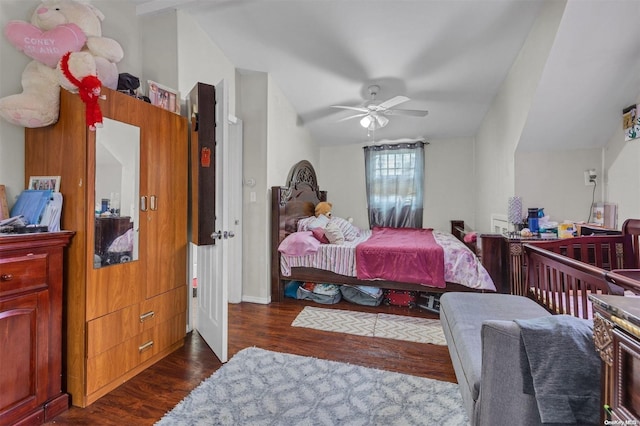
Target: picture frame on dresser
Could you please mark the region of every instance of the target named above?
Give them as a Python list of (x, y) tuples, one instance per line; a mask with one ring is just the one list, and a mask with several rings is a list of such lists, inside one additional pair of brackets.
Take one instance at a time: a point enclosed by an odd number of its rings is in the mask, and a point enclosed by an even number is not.
[(29, 181), (28, 188), (26, 189), (33, 190), (51, 190), (54, 192), (60, 192), (60, 186), (61, 176), (30, 176)]

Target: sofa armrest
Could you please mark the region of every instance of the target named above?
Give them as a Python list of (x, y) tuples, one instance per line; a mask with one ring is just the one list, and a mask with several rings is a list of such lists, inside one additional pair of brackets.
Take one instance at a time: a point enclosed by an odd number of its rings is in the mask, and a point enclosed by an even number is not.
[(512, 424), (513, 419), (519, 419), (519, 425), (525, 426), (536, 425), (542, 425), (534, 396), (523, 393), (523, 383), (520, 365), (520, 327), (513, 321), (486, 320), (482, 324), (481, 332), (482, 344), (482, 362), (480, 390), (475, 413), (476, 424), (481, 425)]

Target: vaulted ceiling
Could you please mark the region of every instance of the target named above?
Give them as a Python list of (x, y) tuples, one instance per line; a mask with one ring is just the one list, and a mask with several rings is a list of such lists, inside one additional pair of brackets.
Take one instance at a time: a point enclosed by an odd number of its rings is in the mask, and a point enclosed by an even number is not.
[[(410, 138), (443, 139), (474, 136), (528, 35), (543, 5), (543, 0), (243, 0), (133, 0), (140, 15), (175, 8), (189, 12), (238, 69), (268, 72), (291, 103), (317, 143), (327, 145), (363, 143), (371, 140)], [(569, 0), (536, 91), (518, 147), (523, 150), (573, 149), (603, 147), (621, 121), (621, 109), (637, 101), (640, 89), (640, 0)], [(340, 121), (356, 112), (330, 107), (334, 105), (360, 106), (369, 98), (367, 87), (372, 84), (379, 85), (378, 102), (399, 95), (410, 97), (399, 108), (429, 110), (427, 117), (389, 116), (389, 124), (371, 134), (359, 125), (359, 118)]]

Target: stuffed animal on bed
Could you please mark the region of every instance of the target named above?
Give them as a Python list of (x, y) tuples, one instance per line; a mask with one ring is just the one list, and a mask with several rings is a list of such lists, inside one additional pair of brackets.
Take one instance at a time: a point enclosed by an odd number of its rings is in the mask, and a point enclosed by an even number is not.
[[(328, 202), (319, 202), (315, 208), (315, 214), (316, 218), (310, 227), (310, 229), (318, 228), (322, 229), (322, 237), (326, 238), (327, 241), (333, 244), (343, 244), (345, 240), (343, 233), (335, 223), (330, 222), (332, 215), (332, 204)], [(320, 239), (317, 234), (316, 236), (322, 243), (325, 240)]]
[(315, 211), (314, 211), (316, 219), (313, 220), (309, 225), (309, 229), (311, 230), (315, 228), (324, 228), (328, 224), (331, 217), (331, 212), (332, 204), (327, 202), (319, 202), (315, 207)]
[[(29, 22), (15, 20), (9, 21), (4, 30), (5, 35), (12, 45), (32, 59), (22, 73), (22, 93), (11, 95), (0, 99), (0, 116), (16, 125), (33, 128), (47, 126), (58, 121), (60, 85), (64, 86), (67, 79), (61, 74), (59, 63), (64, 53), (71, 52), (70, 63), (78, 62), (73, 56), (83, 53), (91, 59), (90, 71), (76, 74), (82, 76), (94, 73), (105, 87), (116, 89), (118, 78), (117, 64), (124, 56), (121, 44), (110, 38), (102, 37), (101, 25), (104, 15), (92, 5), (72, 0), (43, 0), (33, 13)], [(72, 85), (68, 90), (79, 90)]]
[(332, 214), (332, 203), (326, 202), (323, 201), (318, 203), (315, 208), (315, 216), (318, 217), (322, 215), (326, 216), (327, 218), (331, 218)]

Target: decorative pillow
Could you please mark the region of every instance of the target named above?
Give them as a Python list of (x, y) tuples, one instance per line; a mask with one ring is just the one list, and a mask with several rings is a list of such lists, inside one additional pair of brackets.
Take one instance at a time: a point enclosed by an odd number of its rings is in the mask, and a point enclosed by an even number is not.
[(296, 232), (289, 235), (279, 244), (278, 251), (284, 254), (294, 256), (301, 256), (317, 252), (320, 245), (320, 242), (313, 235), (311, 231), (305, 231), (301, 232)]
[(344, 235), (340, 229), (335, 223), (329, 222), (325, 228), (324, 233), (327, 238), (331, 244), (343, 244), (345, 241)]
[(309, 225), (316, 220), (316, 216), (310, 216), (299, 220), (297, 226), (297, 231), (306, 231), (310, 230), (310, 229)]
[(313, 228), (311, 232), (316, 239), (322, 243), (327, 244), (329, 243), (329, 241), (325, 234), (325, 230), (322, 228)]
[(329, 219), (328, 217), (324, 215), (319, 215), (321, 216), (316, 217), (314, 221), (310, 222), (308, 226), (310, 231), (316, 228), (325, 228), (328, 223), (329, 223)]
[(17, 21), (9, 21), (5, 27), (5, 35), (12, 45), (29, 57), (50, 67), (55, 69), (62, 56), (67, 52), (79, 52), (85, 44), (87, 38), (83, 30), (77, 25), (73, 23), (61, 24), (47, 31), (45, 31), (29, 23), (15, 20)]
[(359, 237), (361, 230), (357, 227), (352, 224), (348, 221), (342, 218), (334, 216), (329, 222), (334, 224), (341, 230), (344, 237), (345, 241), (352, 241)]

